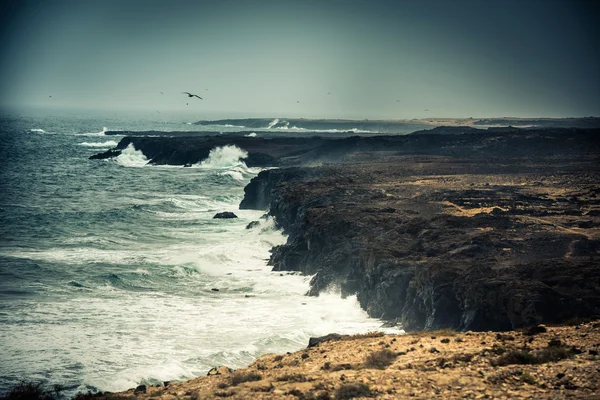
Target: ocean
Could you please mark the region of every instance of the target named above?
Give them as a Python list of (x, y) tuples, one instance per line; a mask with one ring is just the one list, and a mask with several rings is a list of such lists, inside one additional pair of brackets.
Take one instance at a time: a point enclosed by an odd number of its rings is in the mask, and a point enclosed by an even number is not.
[[(152, 384), (201, 376), (214, 366), (244, 367), (260, 354), (293, 351), (306, 346), (310, 337), (332, 333), (361, 333), (380, 329), (381, 321), (369, 318), (353, 297), (343, 299), (336, 292), (315, 297), (305, 297), (310, 277), (289, 273), (272, 272), (267, 263), (271, 248), (287, 240), (270, 219), (261, 219), (262, 211), (238, 210), (244, 187), (259, 171), (243, 164), (244, 149), (229, 147), (213, 149), (209, 159), (190, 168), (146, 165), (147, 158), (133, 147), (112, 160), (88, 160), (89, 156), (115, 146), (122, 136), (104, 134), (108, 131), (222, 131), (248, 130), (244, 127), (192, 125), (193, 119), (179, 118), (111, 116), (25, 116), (17, 114), (0, 116), (0, 394), (22, 380), (62, 385), (70, 395), (80, 391), (120, 391), (142, 384)], [(213, 219), (215, 212), (233, 211), (239, 219)], [(260, 221), (259, 227), (245, 229), (250, 221)]]

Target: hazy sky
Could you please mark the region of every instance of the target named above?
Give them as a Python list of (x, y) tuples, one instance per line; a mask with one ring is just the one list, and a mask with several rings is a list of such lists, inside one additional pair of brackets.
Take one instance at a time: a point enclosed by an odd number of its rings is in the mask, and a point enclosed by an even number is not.
[[(197, 110), (200, 115), (340, 117), (347, 118), (399, 118), (493, 116), (600, 116), (600, 1), (553, 0), (477, 1), (444, 0), (336, 1), (284, 1), (220, 0), (204, 1), (102, 0), (46, 1), (4, 0), (0, 8), (0, 107), (50, 107), (162, 111)], [(187, 99), (182, 91), (200, 94), (205, 100)]]

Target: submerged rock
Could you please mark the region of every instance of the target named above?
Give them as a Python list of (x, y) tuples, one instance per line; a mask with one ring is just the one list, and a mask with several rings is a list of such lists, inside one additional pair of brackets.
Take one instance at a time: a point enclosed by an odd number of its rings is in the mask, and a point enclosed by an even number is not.
[(238, 218), (237, 215), (232, 212), (220, 212), (222, 213), (218, 213), (212, 218), (215, 219), (227, 219)]
[(258, 221), (251, 221), (248, 225), (247, 223), (246, 229), (251, 229), (256, 227), (260, 225), (260, 222)]

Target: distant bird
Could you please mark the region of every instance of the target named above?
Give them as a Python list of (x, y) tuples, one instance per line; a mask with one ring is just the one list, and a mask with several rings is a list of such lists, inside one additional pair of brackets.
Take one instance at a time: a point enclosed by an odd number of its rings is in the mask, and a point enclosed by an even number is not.
[(299, 103), (299, 101), (296, 102)]
[(50, 94), (49, 98), (53, 97), (51, 96)]
[(196, 97), (202, 100), (203, 100), (203, 98), (197, 95), (189, 93), (190, 92), (182, 92), (182, 94), (187, 94), (189, 98), (190, 97)]
[(186, 103), (186, 105), (189, 105), (189, 103)]
[(161, 112), (157, 110), (156, 112), (159, 113)]
[(160, 94), (164, 94), (161, 90)]
[(428, 109), (423, 110), (426, 112), (427, 112), (430, 110)]
[(396, 102), (399, 102), (399, 100), (396, 100)]
[(327, 95), (331, 95), (330, 91), (329, 93), (328, 91)]

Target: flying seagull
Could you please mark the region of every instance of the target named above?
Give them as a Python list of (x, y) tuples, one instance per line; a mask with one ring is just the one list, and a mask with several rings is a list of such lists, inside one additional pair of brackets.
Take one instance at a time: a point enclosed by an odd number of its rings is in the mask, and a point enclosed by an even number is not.
[(162, 91), (159, 93), (164, 94)]
[(190, 97), (196, 97), (202, 100), (203, 98), (197, 95), (189, 93), (190, 92), (182, 92), (182, 94), (187, 94), (189, 98)]

